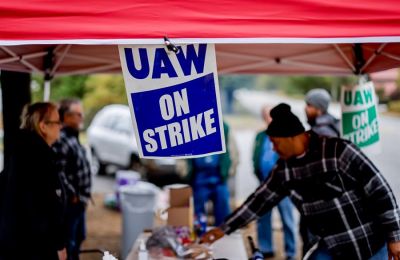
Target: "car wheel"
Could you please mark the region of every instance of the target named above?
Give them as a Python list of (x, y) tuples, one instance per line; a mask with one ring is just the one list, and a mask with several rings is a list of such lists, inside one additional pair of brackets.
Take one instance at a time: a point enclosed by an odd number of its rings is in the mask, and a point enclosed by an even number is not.
[(94, 150), (92, 150), (91, 166), (91, 170), (93, 174), (102, 175), (106, 175), (106, 165), (101, 162), (98, 156)]

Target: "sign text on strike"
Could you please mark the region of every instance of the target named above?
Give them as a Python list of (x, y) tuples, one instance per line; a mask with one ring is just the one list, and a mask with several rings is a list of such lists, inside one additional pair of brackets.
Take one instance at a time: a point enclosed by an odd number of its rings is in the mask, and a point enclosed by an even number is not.
[[(143, 131), (143, 139), (146, 141), (145, 148), (148, 152), (155, 152), (159, 149), (166, 149), (184, 144), (212, 134), (216, 132), (216, 127), (212, 125), (215, 123), (214, 113), (214, 109), (212, 108), (204, 112), (183, 119), (178, 122), (174, 122), (156, 127), (157, 128), (147, 129)], [(185, 88), (180, 91), (175, 91), (172, 95), (166, 94), (160, 97), (159, 102), (160, 112), (163, 119), (167, 121), (172, 119), (175, 117), (182, 117), (190, 113), (190, 109), (187, 94), (187, 89)]]

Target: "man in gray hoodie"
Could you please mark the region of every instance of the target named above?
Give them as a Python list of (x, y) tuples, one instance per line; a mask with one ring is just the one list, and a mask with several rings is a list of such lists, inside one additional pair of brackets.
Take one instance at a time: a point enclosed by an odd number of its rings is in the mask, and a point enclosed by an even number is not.
[(310, 125), (312, 130), (319, 135), (331, 137), (340, 137), (339, 120), (334, 117), (328, 113), (328, 109), (331, 98), (330, 94), (324, 89), (319, 88), (310, 90), (307, 94), (305, 98), (306, 106), (305, 110), (307, 117), (308, 122)]

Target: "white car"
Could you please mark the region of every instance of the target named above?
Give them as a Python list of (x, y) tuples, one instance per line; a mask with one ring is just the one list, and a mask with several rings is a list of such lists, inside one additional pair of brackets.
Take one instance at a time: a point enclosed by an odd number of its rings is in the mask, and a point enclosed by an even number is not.
[(115, 104), (106, 106), (97, 113), (91, 123), (87, 130), (87, 136), (92, 155), (92, 172), (105, 175), (107, 166), (110, 165), (125, 169), (133, 169), (146, 174), (147, 179), (157, 185), (161, 186), (182, 181), (175, 172), (175, 160), (170, 158), (153, 160), (144, 160), (139, 158), (138, 153), (138, 148), (133, 128), (129, 107), (125, 105), (119, 105)]

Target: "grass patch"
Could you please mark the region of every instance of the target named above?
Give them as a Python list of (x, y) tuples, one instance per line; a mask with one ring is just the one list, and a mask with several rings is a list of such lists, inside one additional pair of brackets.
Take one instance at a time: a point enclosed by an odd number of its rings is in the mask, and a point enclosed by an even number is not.
[(400, 115), (400, 100), (396, 100), (388, 102), (388, 111)]

